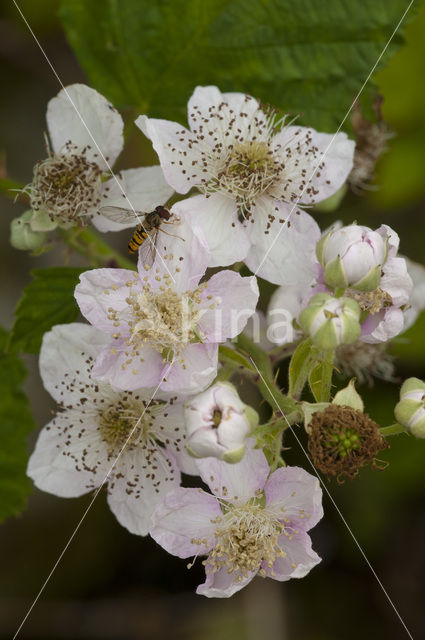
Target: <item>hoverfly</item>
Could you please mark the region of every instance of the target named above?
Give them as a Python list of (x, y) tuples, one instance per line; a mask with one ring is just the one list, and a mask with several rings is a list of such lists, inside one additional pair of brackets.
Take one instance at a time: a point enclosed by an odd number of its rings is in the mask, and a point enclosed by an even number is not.
[(99, 209), (99, 213), (112, 220), (119, 223), (128, 224), (134, 221), (135, 217), (143, 218), (142, 222), (136, 228), (128, 244), (128, 251), (131, 255), (140, 249), (140, 258), (144, 264), (151, 265), (155, 256), (158, 232), (168, 233), (160, 227), (165, 223), (172, 224), (172, 222), (168, 222), (172, 215), (165, 206), (159, 205), (152, 212), (146, 213), (116, 206), (104, 206)]

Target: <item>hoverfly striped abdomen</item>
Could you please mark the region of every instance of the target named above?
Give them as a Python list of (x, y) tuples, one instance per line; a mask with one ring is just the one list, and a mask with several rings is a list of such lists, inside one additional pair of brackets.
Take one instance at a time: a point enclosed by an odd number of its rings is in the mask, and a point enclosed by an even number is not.
[(148, 232), (144, 229), (142, 225), (139, 225), (134, 232), (134, 233), (129, 242), (128, 247), (128, 252), (133, 253), (137, 252), (140, 246), (141, 246), (148, 236)]

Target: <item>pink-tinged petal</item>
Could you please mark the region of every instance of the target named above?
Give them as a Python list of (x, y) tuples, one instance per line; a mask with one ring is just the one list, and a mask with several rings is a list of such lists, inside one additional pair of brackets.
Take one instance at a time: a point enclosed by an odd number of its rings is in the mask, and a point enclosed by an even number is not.
[(149, 346), (138, 349), (138, 355), (132, 355), (132, 347), (128, 347), (127, 340), (119, 339), (114, 341), (100, 353), (92, 369), (92, 377), (98, 381), (108, 383), (118, 389), (129, 390), (136, 390), (140, 388), (150, 388), (155, 387), (159, 384), (166, 366), (160, 353)]
[(215, 274), (211, 277), (201, 295), (201, 317), (199, 323), (199, 327), (209, 342), (223, 342), (227, 339), (237, 336), (245, 327), (249, 317), (254, 313), (259, 295), (258, 285), (255, 277), (242, 277), (237, 272), (226, 270)]
[(405, 259), (408, 271), (413, 283), (413, 289), (410, 298), (408, 308), (404, 310), (404, 330), (406, 330), (413, 325), (419, 315), (425, 307), (425, 267), (421, 264), (415, 262), (405, 257)]
[[(46, 115), (48, 129), (53, 151), (57, 153), (63, 150), (64, 145), (69, 141), (80, 148), (91, 147), (86, 152), (86, 157), (97, 164), (104, 170), (108, 169), (107, 163), (112, 166), (122, 149), (123, 145), (123, 121), (117, 110), (100, 94), (95, 90), (83, 84), (73, 84), (61, 90), (58, 95), (49, 101)], [(103, 159), (102, 154), (107, 162)]]
[(252, 581), (257, 572), (250, 572), (245, 575), (240, 571), (229, 573), (225, 566), (214, 573), (211, 566), (207, 561), (205, 568), (206, 570), (206, 578), (205, 582), (197, 587), (196, 594), (208, 597), (213, 597), (226, 598), (231, 596), (240, 590)]
[[(222, 515), (221, 509), (216, 499), (200, 489), (194, 488), (184, 488), (180, 487), (169, 492), (157, 506), (153, 514), (150, 534), (154, 540), (170, 553), (182, 558), (186, 558), (191, 556), (204, 555), (214, 546), (215, 537), (214, 533), (217, 526), (215, 519)], [(200, 544), (191, 541), (199, 540)]]
[(55, 401), (63, 405), (77, 404), (85, 393), (85, 389), (91, 384), (90, 376), (92, 364), (102, 349), (107, 345), (110, 340), (109, 336), (89, 325), (81, 323), (71, 323), (66, 325), (58, 325), (44, 335), (39, 360), (40, 372), (44, 386), (51, 395)]
[(413, 283), (407, 269), (407, 265), (405, 259), (401, 257), (390, 257), (385, 263), (382, 269), (382, 275), (379, 287), (390, 295), (394, 306), (401, 306), (406, 304), (410, 301), (410, 297), (413, 289)]
[(264, 562), (263, 567), (268, 576), (279, 581), (286, 581), (292, 578), (301, 578), (308, 574), (313, 567), (320, 563), (321, 559), (312, 548), (310, 536), (301, 530), (300, 532), (290, 537), (282, 534), (278, 539), (278, 543), (282, 550), (286, 553), (286, 557), (278, 557), (271, 568)]
[[(174, 391), (183, 394), (190, 394), (197, 393), (204, 390), (213, 380), (216, 377), (218, 364), (218, 344), (204, 344), (196, 343), (194, 344), (188, 344), (182, 352), (176, 359), (168, 371), (163, 373), (165, 381), (161, 383), (161, 389), (165, 391)], [(179, 360), (181, 356), (183, 363)]]
[(178, 203), (175, 207), (182, 216), (191, 216), (191, 220), (196, 221), (200, 226), (205, 236), (210, 252), (209, 267), (226, 266), (238, 261), (243, 260), (249, 251), (250, 243), (246, 229), (238, 220), (236, 205), (234, 200), (220, 193), (215, 193), (207, 197), (203, 195), (194, 196)]
[(400, 333), (404, 327), (404, 320), (403, 311), (399, 308), (390, 307), (373, 315), (369, 315), (365, 322), (362, 325), (362, 333), (359, 339), (363, 342), (374, 344), (388, 341)]
[(384, 240), (388, 240), (388, 257), (394, 257), (397, 253), (399, 248), (400, 240), (398, 234), (390, 227), (388, 225), (382, 224), (376, 231)]
[(136, 447), (132, 449), (129, 447), (123, 451), (112, 472), (108, 484), (108, 503), (117, 520), (132, 533), (144, 536), (149, 533), (152, 514), (158, 502), (164, 498), (168, 492), (180, 485), (180, 473), (173, 458), (159, 447), (155, 450), (148, 451), (146, 447)]
[(203, 179), (202, 165), (199, 147), (199, 142), (188, 130), (177, 123), (165, 120), (148, 118), (145, 116), (141, 116), (136, 119), (135, 123), (152, 142), (154, 148), (157, 153), (167, 182), (179, 193), (186, 193)]
[(258, 136), (259, 130), (266, 130), (266, 117), (259, 107), (257, 100), (243, 93), (228, 93), (222, 94), (216, 86), (197, 86), (188, 103), (188, 119), (191, 130), (200, 138), (205, 146), (209, 145), (212, 151), (215, 146), (221, 143), (226, 146), (230, 140), (238, 136)]
[(35, 449), (28, 462), (27, 474), (39, 489), (61, 497), (76, 497), (84, 494), (98, 487), (104, 480), (108, 471), (106, 447), (99, 437), (96, 429), (97, 425), (83, 418), (81, 412), (74, 410), (68, 410), (60, 413), (40, 432)]
[(165, 180), (162, 170), (160, 166), (151, 166), (125, 170), (104, 182), (102, 186), (101, 201), (98, 207), (117, 207), (130, 210), (128, 214), (122, 212), (122, 221), (117, 221), (109, 218), (98, 210), (91, 219), (94, 226), (102, 232), (113, 231), (120, 231), (126, 228), (134, 228), (143, 222), (145, 213), (151, 212), (159, 205), (164, 205), (174, 192)]
[(172, 207), (170, 211), (173, 215), (171, 224), (163, 224), (158, 232), (156, 243), (155, 259), (151, 267), (147, 269), (140, 251), (138, 266), (141, 279), (149, 284), (152, 289), (156, 290), (165, 285), (180, 293), (195, 289), (204, 274), (209, 262), (209, 251), (206, 239), (198, 223), (187, 216), (181, 215), (179, 203)]
[[(111, 269), (105, 268), (87, 271), (80, 275), (80, 281), (75, 290), (75, 297), (82, 313), (92, 325), (105, 332), (125, 336), (129, 335), (128, 319), (130, 318), (130, 309), (127, 300), (130, 290), (130, 283), (133, 290), (141, 289), (138, 273), (123, 269)], [(118, 320), (108, 318), (110, 308), (117, 312)]]
[(273, 283), (283, 285), (293, 285), (310, 284), (314, 278), (316, 265), (315, 247), (321, 236), (320, 230), (316, 222), (309, 214), (288, 204), (283, 204), (266, 197), (262, 197), (257, 200), (252, 216), (253, 223), (248, 226), (251, 240), (253, 244), (245, 260), (246, 264), (255, 274)]
[(255, 441), (249, 438), (246, 442), (246, 451), (240, 463), (230, 464), (211, 457), (199, 460), (197, 462), (201, 478), (210, 488), (214, 494), (231, 502), (244, 502), (255, 495), (257, 490), (263, 490), (270, 469), (262, 449), (254, 449)]
[(345, 133), (330, 134), (317, 132), (311, 128), (295, 126), (289, 126), (281, 130), (273, 140), (273, 147), (280, 150), (285, 165), (283, 183), (274, 189), (274, 196), (283, 197), (285, 201), (303, 204), (312, 204), (330, 197), (344, 184), (353, 166), (355, 144), (353, 140), (349, 140)]
[(264, 488), (266, 499), (267, 509), (272, 511), (282, 520), (288, 519), (297, 528), (307, 531), (317, 524), (323, 515), (322, 500), (322, 493), (318, 479), (301, 468), (297, 467), (285, 467), (278, 469), (272, 473)]

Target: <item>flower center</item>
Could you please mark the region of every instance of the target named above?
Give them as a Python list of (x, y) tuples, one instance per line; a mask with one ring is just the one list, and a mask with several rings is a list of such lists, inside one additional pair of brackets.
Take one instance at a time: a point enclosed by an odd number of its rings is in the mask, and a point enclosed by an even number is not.
[(200, 301), (200, 296), (202, 285), (195, 290), (181, 295), (176, 292), (169, 286), (163, 286), (158, 290), (154, 290), (146, 283), (141, 291), (131, 292), (127, 300), (130, 306), (132, 318), (129, 322), (131, 334), (128, 342), (134, 346), (141, 346), (148, 344), (162, 353), (166, 361), (171, 361), (177, 351), (189, 343), (200, 342), (201, 338), (196, 326), (200, 315), (196, 306)]
[(224, 191), (234, 197), (240, 207), (249, 207), (255, 198), (265, 192), (278, 178), (282, 170), (282, 165), (275, 157), (268, 142), (251, 140), (238, 143), (229, 147), (228, 153), (217, 172), (211, 179), (205, 189), (207, 192)]
[(218, 428), (222, 420), (222, 412), (220, 409), (216, 409), (213, 411), (212, 422), (214, 427)]
[(345, 295), (354, 299), (357, 301), (362, 311), (366, 311), (373, 315), (377, 313), (382, 309), (391, 306), (392, 302), (391, 296), (385, 291), (378, 287), (378, 288), (373, 291), (365, 292), (361, 292), (350, 289), (346, 290)]
[[(283, 523), (270, 513), (254, 499), (242, 506), (232, 506), (223, 516), (216, 519), (217, 527), (215, 531), (216, 543), (205, 563), (209, 565), (214, 573), (225, 567), (228, 573), (238, 573), (235, 579), (239, 581), (250, 573), (258, 571), (264, 578), (266, 574), (264, 565), (271, 570), (276, 558), (287, 556), (279, 544), (279, 538), (282, 534), (289, 536), (290, 527), (286, 527)], [(296, 532), (291, 530), (291, 534)]]
[(163, 404), (159, 403), (155, 404), (147, 409), (142, 404), (132, 403), (127, 403), (120, 400), (110, 405), (100, 413), (99, 430), (101, 436), (108, 446), (108, 455), (117, 454), (125, 445), (129, 450), (140, 445), (152, 445), (156, 447), (156, 440), (153, 433), (153, 422), (152, 418), (154, 413), (162, 410)]
[(42, 211), (47, 213), (52, 220), (61, 223), (73, 223), (100, 202), (101, 170), (97, 164), (87, 159), (85, 149), (81, 150), (70, 143), (66, 143), (63, 154), (52, 154), (46, 159), (36, 164), (34, 168), (33, 183), (28, 187), (31, 203), (31, 208), (35, 211)]

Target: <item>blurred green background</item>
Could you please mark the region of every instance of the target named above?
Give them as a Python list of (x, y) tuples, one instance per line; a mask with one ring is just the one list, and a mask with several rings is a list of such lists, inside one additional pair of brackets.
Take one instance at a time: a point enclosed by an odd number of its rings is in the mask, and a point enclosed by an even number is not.
[[(193, 594), (203, 572), (199, 562), (188, 572), (185, 562), (169, 556), (149, 539), (133, 536), (119, 526), (108, 510), (104, 495), (100, 495), (78, 532), (19, 636), (34, 639), (115, 639), (250, 640), (265, 637), (269, 640), (354, 640), (373, 637), (400, 638), (408, 637), (338, 514), (325, 495), (325, 518), (313, 532), (314, 545), (324, 561), (305, 579), (284, 584), (258, 579), (230, 600), (207, 600)], [(327, 486), (414, 638), (425, 637), (423, 606), (425, 563), (425, 443), (400, 435), (383, 457), (391, 463), (384, 472), (364, 470), (359, 478), (340, 487), (334, 482)], [(327, 227), (336, 217), (375, 227), (385, 222), (401, 234), (401, 252), (425, 264), (425, 12), (424, 8), (406, 29), (406, 43), (375, 78), (384, 97), (383, 116), (396, 134), (378, 167), (374, 190), (347, 196), (337, 214), (319, 214), (321, 227)], [(46, 102), (59, 91), (58, 83), (11, 2), (2, 4), (0, 16), (0, 70), (3, 88), (0, 109), (0, 171), (23, 183), (30, 181), (34, 163), (45, 155), (43, 137)], [(0, 527), (0, 638), (11, 638), (92, 497), (65, 500), (35, 491), (25, 512)], [(8, 243), (9, 223), (24, 208), (1, 197), (1, 324), (9, 328), (22, 288), (30, 281), (30, 268), (59, 264), (84, 264), (61, 247), (36, 259), (12, 249)], [(57, 1), (24, 1), (20, 5), (65, 85), (85, 79), (57, 18)], [(425, 315), (392, 346), (398, 358), (397, 375), (425, 377)], [(398, 385), (377, 383), (373, 389), (365, 389), (367, 411), (380, 424), (391, 424)], [(25, 357), (29, 372), (26, 388), (39, 427), (50, 419), (53, 406), (39, 379), (36, 357)], [(135, 128), (118, 165), (123, 168), (154, 162), (154, 154)], [(307, 465), (297, 443), (289, 438), (288, 463)], [(126, 246), (127, 232), (108, 238), (118, 249)]]

